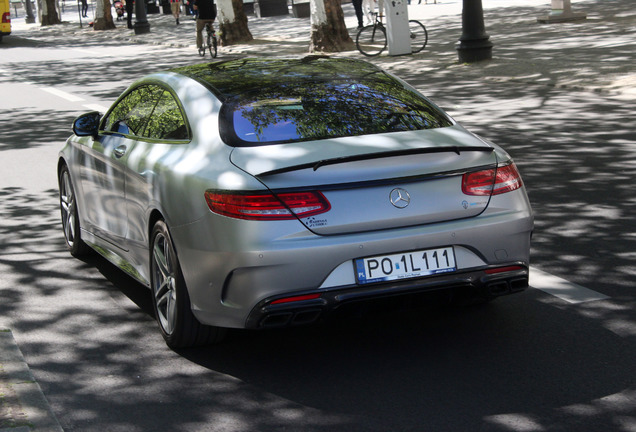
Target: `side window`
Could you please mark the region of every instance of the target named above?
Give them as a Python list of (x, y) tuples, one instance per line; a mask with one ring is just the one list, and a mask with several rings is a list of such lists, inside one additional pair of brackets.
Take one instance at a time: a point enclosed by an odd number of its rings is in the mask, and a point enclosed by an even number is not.
[(104, 130), (106, 131), (133, 135), (144, 136), (144, 130), (148, 119), (151, 115), (155, 106), (162, 95), (164, 90), (157, 86), (142, 86), (133, 90), (120, 101), (109, 114), (104, 123)]
[(167, 91), (163, 91), (151, 117), (150, 117), (146, 126), (144, 136), (150, 138), (156, 139), (179, 140), (188, 139), (188, 132), (185, 120), (179, 106), (173, 96)]

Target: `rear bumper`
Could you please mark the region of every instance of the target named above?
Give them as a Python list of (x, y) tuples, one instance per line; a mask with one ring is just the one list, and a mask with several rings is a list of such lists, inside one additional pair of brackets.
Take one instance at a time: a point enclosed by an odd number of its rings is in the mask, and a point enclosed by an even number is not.
[[(307, 300), (293, 301), (282, 303), (273, 303), (286, 298), (278, 296), (265, 299), (252, 309), (246, 322), (246, 328), (276, 328), (297, 325), (309, 324), (332, 312), (346, 304), (376, 300), (390, 297), (407, 296), (441, 290), (448, 290), (455, 294), (471, 294), (487, 299), (523, 291), (528, 287), (528, 265), (516, 262), (467, 271), (414, 280), (358, 286), (341, 287), (331, 290), (317, 290), (294, 293), (294, 297), (318, 295), (318, 297)], [(506, 270), (498, 273), (498, 269)]]
[[(464, 290), (485, 290), (484, 286), (497, 282), (505, 275), (488, 275), (485, 271), (493, 266), (502, 266), (517, 262), (526, 269), (529, 262), (530, 234), (533, 228), (533, 218), (528, 206), (520, 202), (518, 211), (501, 211), (493, 198), (491, 205), (494, 210), (474, 218), (396, 229), (336, 236), (316, 236), (308, 231), (286, 236), (284, 222), (273, 222), (266, 225), (257, 222), (241, 223), (239, 230), (231, 226), (215, 226), (216, 218), (211, 216), (195, 223), (173, 228), (172, 232), (195, 315), (202, 324), (233, 328), (256, 328), (273, 325), (288, 325), (284, 316), (263, 320), (279, 312), (289, 318), (291, 323), (309, 322), (345, 304), (370, 299), (449, 288)], [(452, 245), (455, 249), (457, 272), (397, 282), (357, 285), (353, 263), (354, 259), (435, 248)], [(310, 303), (272, 304), (276, 300), (306, 293), (319, 294)], [(508, 291), (505, 281), (500, 287), (491, 291)], [(513, 281), (514, 288), (524, 284)], [(236, 221), (225, 218), (234, 224), (239, 225)]]

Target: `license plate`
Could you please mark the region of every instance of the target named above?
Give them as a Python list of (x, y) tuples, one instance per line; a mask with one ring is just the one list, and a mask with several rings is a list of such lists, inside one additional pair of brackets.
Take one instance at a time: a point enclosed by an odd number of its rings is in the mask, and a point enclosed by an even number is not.
[(451, 246), (441, 248), (407, 252), (389, 255), (370, 257), (355, 260), (356, 277), (359, 284), (415, 278), (456, 271), (456, 264), (454, 250)]

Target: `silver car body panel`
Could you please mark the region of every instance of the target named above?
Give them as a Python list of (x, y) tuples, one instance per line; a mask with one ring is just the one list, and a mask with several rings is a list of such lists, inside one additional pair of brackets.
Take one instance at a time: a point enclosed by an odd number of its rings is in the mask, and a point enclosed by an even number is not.
[[(508, 263), (528, 264), (533, 218), (525, 188), (492, 197), (467, 196), (461, 193), (462, 173), (480, 168), (493, 168), (512, 161), (503, 150), (471, 134), (457, 124), (439, 129), (338, 138), (322, 141), (320, 146), (311, 141), (253, 147), (230, 147), (219, 136), (219, 113), (222, 103), (202, 83), (168, 71), (139, 80), (129, 88), (152, 82), (170, 89), (178, 97), (190, 129), (191, 140), (173, 142), (145, 140), (101, 133), (99, 137), (70, 137), (59, 156), (68, 167), (76, 192), (83, 239), (100, 253), (141, 282), (149, 286), (149, 234), (156, 217), (164, 219), (171, 232), (196, 317), (204, 324), (242, 328), (256, 305), (269, 298), (311, 290), (319, 291), (348, 290), (356, 287), (353, 259), (446, 246), (453, 246), (459, 272)], [(206, 190), (242, 191), (320, 190), (332, 205), (329, 212), (302, 220), (262, 221), (236, 219), (212, 213), (204, 200)], [(428, 147), (449, 147), (449, 151), (349, 161), (312, 168), (293, 168), (333, 158)], [(400, 209), (391, 204), (391, 192), (398, 187), (410, 194), (410, 205)]]
[[(315, 233), (326, 235), (410, 226), (476, 216), (488, 206), (489, 197), (470, 197), (461, 193), (462, 174), (477, 167), (497, 167), (497, 157), (494, 149), (459, 126), (449, 128), (409, 132), (369, 135), (334, 139), (317, 145), (314, 141), (261, 147), (235, 148), (231, 156), (232, 162), (258, 178), (271, 190), (280, 190), (300, 186), (320, 189), (333, 207), (328, 213), (303, 219), (303, 223)], [(449, 149), (441, 152), (401, 155), (390, 157), (330, 164), (314, 168), (285, 171), (292, 163), (302, 166), (331, 158), (341, 158), (361, 154), (381, 154), (388, 151), (410, 150), (414, 148)], [(390, 193), (398, 187), (409, 199), (404, 208), (397, 208), (391, 203)], [(283, 157), (278, 155), (294, 155), (294, 157)]]
[[(301, 292), (318, 288), (350, 287), (355, 284), (355, 273), (352, 260), (356, 258), (454, 245), (459, 269), (464, 270), (509, 262), (527, 262), (533, 215), (521, 207), (528, 203), (524, 189), (510, 193), (504, 200), (492, 198), (499, 210), (489, 211), (475, 218), (426, 225), (334, 236), (319, 236), (304, 228), (293, 233), (287, 229), (288, 222), (268, 222), (266, 231), (260, 221), (240, 221), (242, 235), (236, 236), (237, 228), (229, 218), (219, 227), (213, 214), (196, 224), (180, 227), (174, 236), (183, 240), (185, 248), (179, 249), (184, 273), (189, 275), (190, 292), (195, 314), (201, 321), (229, 327), (243, 327), (249, 308), (261, 300), (285, 293)], [(226, 242), (224, 237), (210, 242), (214, 232), (231, 232), (232, 243)], [(509, 204), (518, 205), (518, 210), (510, 210)]]
[[(423, 160), (411, 161), (401, 161), (399, 166), (393, 166), (394, 160), (374, 159), (385, 169), (387, 173), (369, 172), (366, 176), (357, 177), (363, 173), (344, 171), (336, 172), (330, 171), (324, 174), (325, 169), (334, 165), (320, 167), (315, 174), (316, 184), (347, 182), (354, 178), (359, 181), (374, 180), (378, 174), (388, 177), (419, 175), (454, 169), (471, 167), (494, 162), (487, 159), (480, 163), (475, 157), (480, 158), (484, 155), (472, 155), (469, 151), (458, 156), (454, 151), (474, 146), (488, 148), (493, 147), (468, 132), (461, 125), (456, 125), (444, 128), (336, 138), (319, 142), (310, 141), (250, 147), (236, 147), (231, 155), (232, 162), (254, 176), (260, 176), (269, 172), (299, 165), (314, 163), (332, 158), (344, 158), (349, 156), (375, 154), (420, 149), (448, 149), (447, 153), (437, 153), (440, 157), (422, 165)], [(332, 181), (324, 181), (325, 177)]]

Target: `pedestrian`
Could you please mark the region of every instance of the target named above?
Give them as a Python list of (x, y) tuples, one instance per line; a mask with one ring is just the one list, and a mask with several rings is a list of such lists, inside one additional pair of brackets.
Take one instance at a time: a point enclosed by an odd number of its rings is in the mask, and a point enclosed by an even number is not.
[(362, 7), (366, 25), (372, 24), (374, 23), (373, 14), (375, 11), (375, 0), (363, 0), (362, 3)]
[(374, 24), (375, 20), (374, 14), (376, 13), (376, 6), (377, 8), (377, 16), (381, 22), (384, 15), (384, 0), (362, 0), (362, 5), (363, 13), (366, 19), (366, 24), (369, 25)]
[(125, 6), (127, 17), (127, 25), (128, 29), (133, 29), (132, 18), (134, 7), (134, 1), (132, 0), (124, 0), (125, 2)]
[(197, 13), (196, 26), (196, 41), (197, 49), (202, 48), (203, 44), (203, 38), (202, 31), (207, 23), (213, 24), (217, 14), (215, 5), (213, 0), (194, 0), (194, 9)]
[(187, 0), (185, 1), (186, 13), (187, 15), (191, 15), (196, 21), (196, 12), (194, 9), (194, 7), (193, 0)]
[(81, 0), (82, 5), (81, 6), (81, 13), (82, 17), (87, 17), (88, 8), (88, 4), (87, 0)]
[(176, 25), (179, 25), (179, 18), (181, 6), (181, 1), (179, 0), (170, 0), (172, 14), (176, 21)]
[(358, 22), (358, 29), (361, 29), (363, 26), (363, 18), (362, 1), (364, 0), (352, 0), (352, 2)]

